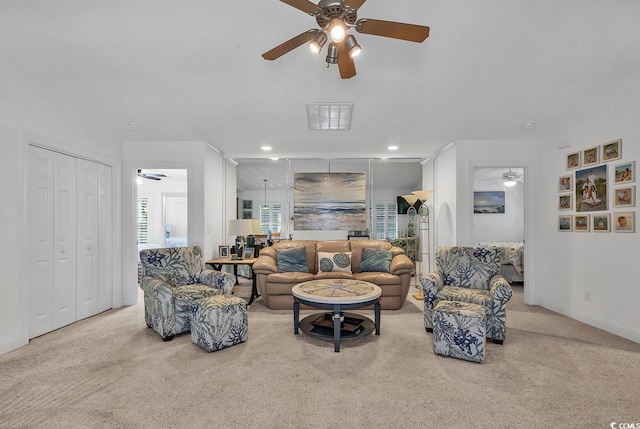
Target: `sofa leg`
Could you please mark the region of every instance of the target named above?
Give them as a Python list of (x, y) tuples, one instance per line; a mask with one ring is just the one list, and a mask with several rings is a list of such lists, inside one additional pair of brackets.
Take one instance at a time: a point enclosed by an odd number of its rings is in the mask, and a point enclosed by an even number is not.
[(433, 332), (433, 328), (431, 327), (425, 327), (426, 332), (431, 333)]
[(497, 344), (502, 345), (504, 340), (492, 339), (494, 340), (492, 340), (494, 344)]
[(172, 340), (174, 336), (172, 335), (170, 335), (166, 337), (162, 337), (162, 340), (165, 342), (170, 341)]

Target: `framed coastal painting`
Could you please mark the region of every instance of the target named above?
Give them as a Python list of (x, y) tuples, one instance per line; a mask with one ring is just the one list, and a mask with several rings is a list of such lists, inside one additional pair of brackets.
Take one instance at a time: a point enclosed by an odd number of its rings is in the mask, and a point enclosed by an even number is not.
[(614, 183), (617, 184), (630, 183), (635, 181), (635, 161), (631, 161), (615, 165), (614, 167), (615, 171), (614, 176)]
[(585, 166), (594, 165), (599, 163), (599, 146), (594, 147), (583, 150), (583, 157), (582, 166), (584, 167)]
[(581, 215), (576, 214), (574, 217), (574, 230), (578, 232), (589, 232), (590, 230), (590, 221), (591, 217), (589, 214), (585, 214)]
[(573, 216), (571, 215), (562, 215), (558, 216), (558, 231), (563, 232), (569, 232), (573, 231)]
[(631, 185), (627, 186), (618, 187), (614, 188), (614, 198), (613, 207), (635, 207), (635, 201), (636, 185)]
[(566, 166), (568, 170), (573, 169), (575, 169), (581, 167), (581, 152), (576, 152), (567, 155), (567, 164)]
[(220, 245), (219, 248), (219, 259), (229, 259), (230, 255), (230, 246), (228, 245)]
[(611, 232), (610, 225), (610, 213), (599, 213), (592, 216), (593, 223), (592, 221), (592, 232)]
[(474, 194), (474, 214), (505, 214), (505, 191), (476, 191)]
[(572, 204), (572, 194), (564, 194), (559, 196), (559, 200), (558, 209), (561, 210), (571, 210), (573, 209)]
[(635, 233), (635, 212), (613, 212), (613, 231), (623, 233)]
[(558, 191), (561, 192), (568, 192), (573, 191), (573, 176), (571, 175), (567, 175), (565, 176), (560, 176), (558, 186)]
[(577, 212), (594, 211), (602, 211), (608, 209), (608, 202), (607, 193), (608, 189), (607, 182), (607, 165), (605, 164), (581, 170), (576, 171), (575, 184), (575, 206)]
[(622, 138), (602, 145), (602, 161), (604, 162), (621, 159), (622, 156), (621, 153)]

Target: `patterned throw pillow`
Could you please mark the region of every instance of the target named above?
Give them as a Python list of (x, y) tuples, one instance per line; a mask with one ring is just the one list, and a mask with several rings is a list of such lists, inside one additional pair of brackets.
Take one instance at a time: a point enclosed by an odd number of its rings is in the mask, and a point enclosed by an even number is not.
[(393, 256), (392, 252), (388, 250), (365, 248), (363, 251), (361, 261), (358, 272), (389, 272), (391, 260)]
[(351, 273), (351, 252), (332, 253), (328, 252), (317, 252), (318, 262), (318, 272), (347, 272)]
[(309, 272), (307, 265), (305, 246), (287, 249), (277, 249), (276, 252), (277, 263), (279, 272)]

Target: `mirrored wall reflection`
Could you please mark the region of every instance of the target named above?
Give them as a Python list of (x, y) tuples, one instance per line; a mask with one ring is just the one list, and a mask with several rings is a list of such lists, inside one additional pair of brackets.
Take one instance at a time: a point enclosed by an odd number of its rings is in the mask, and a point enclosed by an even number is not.
[(479, 167), (474, 169), (474, 192), (473, 213), (474, 244), (484, 246), (499, 246), (502, 250), (501, 271), (504, 277), (510, 282), (522, 282), (524, 278), (524, 255), (525, 247), (524, 243), (525, 183), (525, 169), (516, 167)]
[(281, 227), (281, 238), (292, 236), (296, 239), (347, 239), (348, 229), (342, 230), (311, 229), (303, 230), (295, 230), (294, 208), (295, 202), (294, 185), (295, 175), (302, 173), (364, 173), (365, 179), (366, 228), (370, 230), (375, 222), (370, 215), (370, 209), (378, 204), (396, 204), (396, 197), (421, 187), (422, 181), (422, 170), (421, 159), (292, 159), (274, 160), (264, 159), (236, 159), (237, 193), (239, 204), (250, 201), (253, 208), (252, 218), (274, 223), (273, 212), (268, 215), (260, 207), (280, 208)]

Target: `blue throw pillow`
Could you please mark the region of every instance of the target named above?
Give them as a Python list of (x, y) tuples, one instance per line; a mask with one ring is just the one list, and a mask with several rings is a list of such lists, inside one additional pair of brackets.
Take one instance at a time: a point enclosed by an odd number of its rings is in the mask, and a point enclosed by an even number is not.
[(359, 266), (358, 272), (389, 272), (391, 260), (393, 255), (391, 251), (382, 249), (378, 249), (364, 248), (362, 255), (361, 262)]
[(306, 248), (304, 247), (299, 247), (287, 249), (277, 249), (276, 251), (278, 268), (279, 272), (310, 272), (307, 266), (306, 253)]

